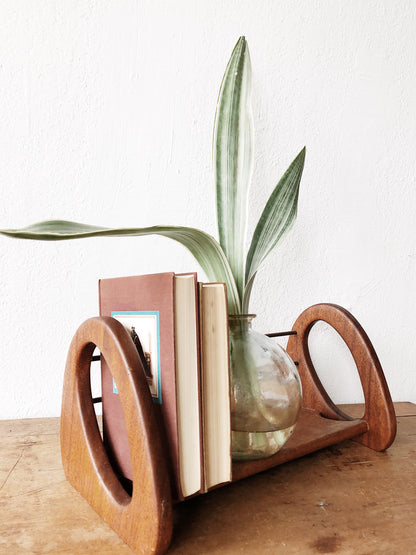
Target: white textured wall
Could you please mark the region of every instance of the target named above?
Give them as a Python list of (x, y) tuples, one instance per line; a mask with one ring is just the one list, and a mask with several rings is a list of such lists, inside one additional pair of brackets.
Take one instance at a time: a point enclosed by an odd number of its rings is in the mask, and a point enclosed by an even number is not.
[[(253, 95), (256, 141), (255, 168), (250, 208), (252, 229), (274, 184), (303, 145), (308, 147), (296, 227), (260, 272), (253, 296), (252, 310), (258, 313), (257, 327), (266, 331), (288, 328), (303, 309), (316, 302), (336, 302), (351, 310), (368, 332), (379, 355), (394, 399), (416, 401), (415, 359), (416, 227), (416, 72), (416, 2), (409, 1), (316, 0), (280, 1), (111, 0), (8, 1), (0, 3), (0, 227), (15, 227), (54, 217), (112, 226), (166, 223), (199, 226), (215, 235), (214, 200), (211, 176), (211, 137), (217, 92), (226, 63), (239, 34), (247, 36), (253, 64)], [(198, 269), (192, 258), (180, 246), (160, 238), (100, 239), (62, 243), (23, 242), (0, 237), (0, 366), (0, 419), (58, 415), (66, 351), (73, 334), (83, 320), (98, 313), (97, 281), (100, 277)], [(321, 330), (315, 338), (319, 343), (319, 371), (337, 403), (358, 401), (361, 393), (344, 348)], [(341, 362), (337, 370), (332, 364), (334, 348)]]

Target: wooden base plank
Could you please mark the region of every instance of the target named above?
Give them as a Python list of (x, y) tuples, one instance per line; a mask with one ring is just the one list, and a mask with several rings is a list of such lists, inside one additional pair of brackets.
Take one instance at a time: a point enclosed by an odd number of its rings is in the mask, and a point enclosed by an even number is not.
[(367, 432), (368, 428), (366, 422), (360, 421), (345, 421), (328, 419), (322, 417), (314, 411), (307, 409), (302, 409), (293, 434), (279, 452), (272, 456), (267, 458), (254, 461), (244, 462), (234, 462), (232, 472), (233, 482), (271, 468), (282, 463), (287, 462), (336, 443), (358, 436)]

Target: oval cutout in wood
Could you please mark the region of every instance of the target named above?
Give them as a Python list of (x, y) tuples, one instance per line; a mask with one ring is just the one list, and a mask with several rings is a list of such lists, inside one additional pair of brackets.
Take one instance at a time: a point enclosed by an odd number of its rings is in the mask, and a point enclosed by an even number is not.
[[(101, 354), (97, 347), (94, 351), (90, 366), (90, 378), (92, 399), (98, 428), (100, 432), (104, 448), (111, 466), (118, 480), (128, 495), (132, 496), (133, 486), (132, 466), (130, 449), (127, 436), (127, 431), (124, 413), (119, 399), (117, 390), (114, 379), (102, 353)], [(123, 456), (122, 461), (122, 465), (118, 464), (118, 459), (115, 453), (120, 452), (115, 449), (109, 433), (109, 428), (116, 430), (113, 436), (120, 437), (124, 443), (122, 447)], [(103, 403), (108, 403), (107, 412), (108, 418), (104, 419)], [(126, 475), (125, 469), (128, 469), (128, 474)]]
[[(310, 330), (308, 338), (308, 345), (310, 356), (316, 372), (324, 388), (334, 403), (345, 413), (354, 418), (363, 418), (364, 412), (364, 395), (357, 367), (349, 348), (341, 336), (332, 326), (321, 320), (316, 322)], [(356, 408), (343, 405), (354, 405), (363, 403), (363, 407)]]

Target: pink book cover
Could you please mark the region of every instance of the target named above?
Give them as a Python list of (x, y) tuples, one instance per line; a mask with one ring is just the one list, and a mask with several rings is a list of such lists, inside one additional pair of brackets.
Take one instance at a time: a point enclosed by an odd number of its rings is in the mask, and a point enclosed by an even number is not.
[[(175, 488), (173, 494), (178, 500), (182, 498), (179, 477), (179, 465), (175, 373), (174, 304), (174, 272), (149, 275), (103, 279), (99, 281), (100, 316), (111, 316), (121, 321), (131, 335), (138, 349), (154, 403), (155, 410), (161, 422), (162, 440), (166, 445)], [(131, 459), (124, 418), (116, 384), (106, 363), (102, 361), (102, 381), (103, 427), (104, 444), (116, 471), (128, 480), (132, 480), (132, 472)]]

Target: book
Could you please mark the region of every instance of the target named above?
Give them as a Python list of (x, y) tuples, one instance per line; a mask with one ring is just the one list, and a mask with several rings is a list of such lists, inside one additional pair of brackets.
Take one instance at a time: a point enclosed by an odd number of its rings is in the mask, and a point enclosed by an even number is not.
[[(166, 444), (174, 488), (173, 495), (179, 500), (197, 493), (203, 489), (203, 478), (200, 394), (198, 307), (196, 274), (159, 273), (160, 274), (104, 279), (99, 281), (100, 315), (113, 317), (119, 320), (129, 332), (138, 350)], [(106, 363), (102, 361), (103, 432), (105, 447), (109, 453), (116, 472), (123, 477), (132, 480), (131, 459), (125, 424), (116, 384)]]
[(204, 466), (204, 487), (205, 491), (215, 486), (231, 481), (231, 427), (230, 404), (230, 377), (227, 298), (225, 283), (199, 283), (200, 330), (201, 346), (202, 415)]

